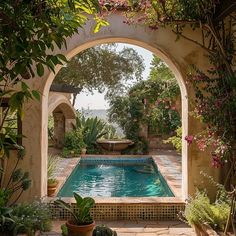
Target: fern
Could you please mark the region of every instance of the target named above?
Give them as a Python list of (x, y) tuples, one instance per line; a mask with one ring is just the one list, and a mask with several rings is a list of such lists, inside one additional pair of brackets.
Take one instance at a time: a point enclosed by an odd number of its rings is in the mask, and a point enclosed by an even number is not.
[(213, 203), (210, 202), (210, 200), (205, 191), (197, 191), (197, 192), (195, 197), (191, 197), (189, 198), (184, 212), (183, 215), (186, 220), (187, 223), (191, 225), (195, 225), (206, 224), (211, 226), (212, 228), (217, 229), (223, 230), (227, 220), (230, 210), (230, 204), (226, 201), (221, 201), (218, 199)]

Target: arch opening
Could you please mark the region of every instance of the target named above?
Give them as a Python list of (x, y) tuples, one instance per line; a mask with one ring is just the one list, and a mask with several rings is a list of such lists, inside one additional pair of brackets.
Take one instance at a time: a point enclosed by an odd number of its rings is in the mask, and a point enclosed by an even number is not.
[(49, 96), (48, 109), (48, 118), (49, 122), (48, 128), (49, 146), (55, 147), (61, 149), (63, 146), (64, 139), (65, 133), (73, 129), (73, 125), (75, 122), (76, 114), (75, 110), (71, 104), (70, 101), (70, 96), (58, 93), (50, 92)]
[[(183, 142), (184, 138), (188, 133), (188, 111), (187, 90), (184, 81), (183, 76), (180, 71), (179, 65), (175, 62), (171, 56), (164, 53), (160, 48), (152, 46), (145, 42), (139, 40), (127, 38), (119, 38), (113, 37), (115, 38), (107, 38), (96, 40), (89, 41), (80, 45), (76, 46), (73, 50), (68, 51), (65, 55), (67, 58), (69, 60), (84, 50), (95, 46), (100, 44), (113, 43), (124, 43), (138, 46), (147, 49), (166, 63), (173, 73), (178, 83), (181, 92), (182, 114), (182, 173), (182, 200), (186, 199), (188, 195), (188, 172), (187, 161), (188, 157), (187, 148), (187, 143)], [(47, 99), (49, 92), (50, 87), (55, 77), (59, 70), (60, 70), (61, 66), (56, 67), (56, 74), (50, 73), (47, 79), (46, 84), (44, 88), (44, 99), (43, 104), (47, 103)], [(46, 115), (49, 111), (44, 110)]]

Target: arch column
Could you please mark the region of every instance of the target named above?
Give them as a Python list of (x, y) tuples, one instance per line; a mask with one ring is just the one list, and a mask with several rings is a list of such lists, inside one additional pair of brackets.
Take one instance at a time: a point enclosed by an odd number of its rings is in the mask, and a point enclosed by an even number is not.
[(56, 148), (63, 148), (63, 145), (65, 133), (65, 117), (63, 113), (61, 112), (53, 112), (54, 122), (54, 136), (55, 144)]

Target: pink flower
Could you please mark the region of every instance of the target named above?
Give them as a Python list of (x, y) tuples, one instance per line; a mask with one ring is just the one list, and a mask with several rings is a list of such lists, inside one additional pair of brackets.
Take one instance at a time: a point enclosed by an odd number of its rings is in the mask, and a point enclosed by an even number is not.
[(148, 27), (152, 30), (157, 30), (159, 27), (156, 25), (151, 25)]
[(212, 166), (216, 168), (219, 168), (223, 166), (224, 165), (220, 157), (220, 155), (219, 157), (216, 153), (212, 153)]
[(161, 101), (160, 100), (156, 100), (155, 105), (158, 106), (159, 105)]
[(186, 136), (185, 139), (186, 140), (188, 144), (192, 144), (193, 140), (194, 140), (194, 136), (192, 135), (188, 135), (190, 136)]
[(198, 148), (202, 151), (204, 151), (207, 146), (205, 140), (198, 140), (197, 143)]

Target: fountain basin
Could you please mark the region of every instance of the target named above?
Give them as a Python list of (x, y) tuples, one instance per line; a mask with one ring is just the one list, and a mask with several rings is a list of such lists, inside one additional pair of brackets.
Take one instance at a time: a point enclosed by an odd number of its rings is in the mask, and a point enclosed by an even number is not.
[(101, 140), (97, 140), (97, 144), (104, 150), (106, 151), (106, 154), (119, 154), (129, 146), (133, 144), (133, 141), (132, 141), (128, 139), (99, 139)]

